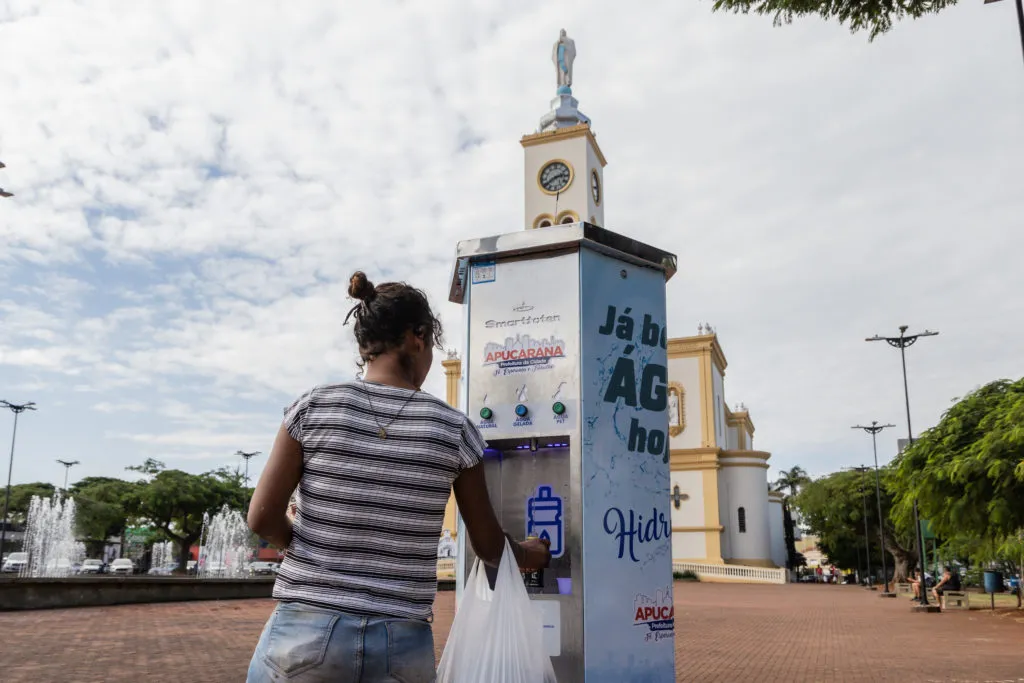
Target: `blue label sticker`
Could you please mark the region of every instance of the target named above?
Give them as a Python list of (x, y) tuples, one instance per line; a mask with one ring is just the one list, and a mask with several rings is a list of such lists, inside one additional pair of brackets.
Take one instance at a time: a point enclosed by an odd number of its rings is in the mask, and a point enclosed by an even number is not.
[(494, 282), (496, 278), (496, 264), (492, 262), (488, 263), (482, 263), (474, 264), (472, 268), (471, 284), (481, 284)]
[(535, 536), (541, 539), (547, 539), (550, 543), (550, 551), (553, 558), (561, 557), (564, 551), (564, 539), (563, 502), (562, 498), (554, 495), (552, 487), (542, 485), (537, 488), (535, 495), (527, 500), (526, 528), (527, 536)]

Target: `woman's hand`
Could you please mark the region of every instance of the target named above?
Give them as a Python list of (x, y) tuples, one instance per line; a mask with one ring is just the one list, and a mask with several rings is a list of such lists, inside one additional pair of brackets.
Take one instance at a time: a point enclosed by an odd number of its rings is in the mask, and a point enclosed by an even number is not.
[(551, 558), (550, 547), (550, 541), (546, 539), (531, 539), (518, 543), (522, 557), (518, 559), (519, 568), (523, 571), (532, 571), (546, 568), (549, 566)]

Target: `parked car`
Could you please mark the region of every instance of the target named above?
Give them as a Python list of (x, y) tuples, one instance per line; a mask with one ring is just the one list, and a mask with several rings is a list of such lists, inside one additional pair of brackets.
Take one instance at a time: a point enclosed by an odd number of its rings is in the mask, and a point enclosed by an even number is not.
[(251, 575), (271, 575), (277, 573), (279, 565), (277, 562), (269, 561), (257, 561), (251, 563), (249, 566), (249, 571)]
[(96, 559), (87, 559), (82, 562), (81, 566), (78, 570), (80, 574), (103, 574), (106, 570), (106, 565), (102, 560)]
[(5, 573), (16, 573), (27, 567), (28, 563), (28, 552), (13, 552), (6, 557), (0, 570)]
[(127, 558), (117, 558), (111, 563), (109, 569), (109, 573), (116, 575), (132, 575), (135, 571), (135, 566), (131, 559)]

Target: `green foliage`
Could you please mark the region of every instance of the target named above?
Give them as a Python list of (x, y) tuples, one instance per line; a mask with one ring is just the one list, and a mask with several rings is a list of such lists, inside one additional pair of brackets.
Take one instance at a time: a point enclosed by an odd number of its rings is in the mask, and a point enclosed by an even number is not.
[[(793, 501), (804, 522), (818, 539), (818, 546), (831, 562), (844, 569), (855, 569), (864, 565), (863, 555), (865, 548), (870, 548), (873, 569), (880, 567), (882, 557), (879, 543), (877, 505), (875, 500), (873, 472), (844, 471), (831, 474), (807, 484)], [(888, 516), (885, 520), (886, 552), (893, 557), (892, 565), (896, 579), (901, 579), (907, 575), (909, 563), (917, 558), (913, 550), (913, 525), (894, 524)], [(882, 494), (882, 510), (891, 510), (891, 497), (884, 488)], [(865, 542), (864, 520), (865, 512), (868, 520), (868, 538)]]
[(56, 488), (51, 484), (43, 482), (35, 482), (26, 484), (12, 485), (8, 510), (8, 520), (14, 524), (25, 524), (32, 496), (38, 496), (42, 498), (52, 498)]
[(700, 581), (699, 576), (691, 570), (686, 570), (681, 572), (677, 571), (673, 571), (673, 576), (674, 580), (685, 581)]
[(78, 532), (89, 548), (89, 555), (96, 555), (102, 548), (108, 537), (121, 535), (127, 520), (126, 505), (132, 494), (136, 485), (119, 479), (107, 477), (87, 477), (77, 482), (70, 490), (70, 495), (75, 499)]
[(895, 23), (908, 17), (916, 19), (929, 14), (937, 13), (946, 8), (955, 5), (957, 0), (715, 0), (713, 5), (714, 11), (728, 11), (745, 14), (771, 15), (775, 26), (791, 23), (795, 17), (817, 15), (827, 20), (838, 20), (840, 24), (848, 25), (852, 33), (869, 30), (869, 41), (890, 30)]
[(894, 516), (904, 522), (911, 518), (914, 499), (918, 500), (921, 518), (930, 520), (933, 529), (939, 536), (947, 539), (965, 536), (978, 540), (979, 548), (995, 549), (1015, 537), (1024, 527), (1024, 379), (1014, 381), (1002, 380), (991, 383), (971, 393), (948, 410), (937, 425), (926, 432), (896, 459), (891, 486), (895, 494)]
[(787, 492), (789, 496), (795, 496), (800, 488), (811, 482), (811, 480), (804, 469), (798, 466), (795, 466), (790, 469), (781, 471), (777, 480), (773, 484), (776, 490)]
[(163, 463), (150, 459), (141, 466), (126, 468), (146, 475), (143, 481), (136, 483), (125, 499), (125, 509), (130, 517), (147, 521), (149, 526), (160, 529), (165, 537), (176, 542), (180, 551), (180, 562), (183, 566), (187, 560), (190, 547), (200, 538), (204, 513), (214, 514), (224, 505), (241, 510), (247, 498), (242, 475), (225, 468), (201, 474), (191, 474), (180, 470), (166, 469)]

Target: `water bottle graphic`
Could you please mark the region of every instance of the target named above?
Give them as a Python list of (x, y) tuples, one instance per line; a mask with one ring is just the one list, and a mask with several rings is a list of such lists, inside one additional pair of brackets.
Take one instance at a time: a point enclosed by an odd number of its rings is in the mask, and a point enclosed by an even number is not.
[(564, 540), (563, 503), (562, 498), (553, 494), (553, 487), (542, 485), (537, 488), (534, 496), (528, 499), (526, 519), (527, 523), (526, 535), (548, 540), (550, 544), (550, 551), (553, 558), (561, 557), (564, 551)]

